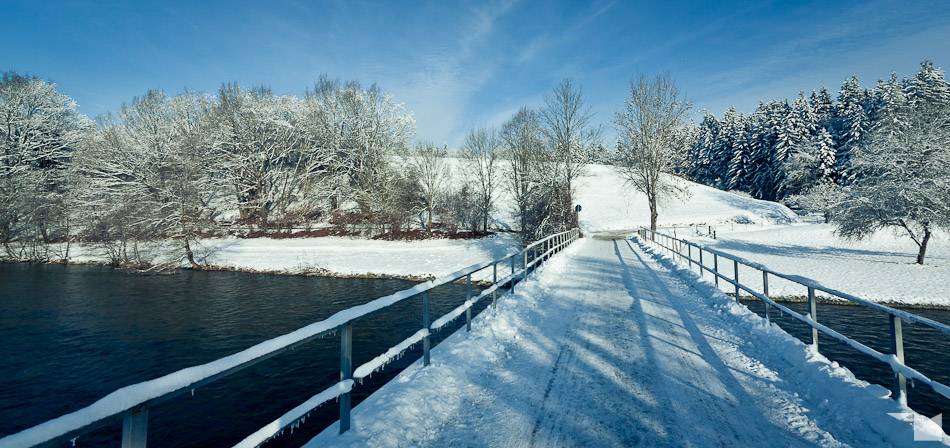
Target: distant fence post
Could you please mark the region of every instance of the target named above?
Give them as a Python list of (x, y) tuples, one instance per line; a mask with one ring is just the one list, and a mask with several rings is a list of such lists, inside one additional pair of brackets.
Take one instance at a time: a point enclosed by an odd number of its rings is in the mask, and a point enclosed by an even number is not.
[[(890, 320), (891, 340), (891, 346), (892, 352), (903, 366), (904, 363), (904, 356), (902, 332), (902, 323), (901, 318), (889, 313)], [(906, 406), (907, 402), (907, 396), (906, 379), (902, 373), (895, 371), (894, 374), (893, 395), (895, 400)]]
[[(348, 321), (341, 329), (341, 358), (340, 377), (341, 381), (352, 379), (352, 357), (353, 353), (352, 346), (352, 323)], [(339, 399), (340, 409), (340, 418), (339, 433), (341, 434), (350, 429), (351, 394), (348, 392), (341, 395)]]
[[(769, 297), (768, 284), (768, 275), (767, 271), (762, 271), (763, 277), (763, 295), (768, 298)], [(770, 321), (770, 309), (771, 305), (767, 302), (764, 302), (765, 310), (765, 318), (768, 324)]]

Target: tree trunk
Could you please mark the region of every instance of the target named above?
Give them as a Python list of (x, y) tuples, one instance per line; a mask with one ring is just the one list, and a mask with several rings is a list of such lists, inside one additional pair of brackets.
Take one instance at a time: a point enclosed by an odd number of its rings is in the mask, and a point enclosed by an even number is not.
[(923, 265), (924, 263), (927, 247), (929, 240), (931, 236), (931, 232), (928, 228), (924, 228), (924, 235), (919, 246), (919, 252), (917, 258), (917, 264)]
[(652, 232), (657, 230), (657, 220), (658, 216), (656, 198), (654, 197), (649, 197), (650, 219), (650, 224)]
[(186, 251), (186, 255), (187, 259), (194, 269), (199, 269), (202, 267), (195, 261), (192, 249), (191, 250), (190, 243), (186, 237), (184, 240), (184, 246)]

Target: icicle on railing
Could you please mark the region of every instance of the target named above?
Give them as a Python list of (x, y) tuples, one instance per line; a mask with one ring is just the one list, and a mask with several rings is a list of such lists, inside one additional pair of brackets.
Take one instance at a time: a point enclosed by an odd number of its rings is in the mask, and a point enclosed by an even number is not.
[(295, 425), (299, 427), (298, 423), (308, 415), (314, 409), (325, 403), (351, 391), (354, 384), (354, 380), (346, 380), (337, 383), (323, 391), (315, 395), (303, 403), (294, 408), (269, 424), (263, 427), (234, 446), (236, 448), (255, 448), (276, 436), (280, 435), (286, 427)]

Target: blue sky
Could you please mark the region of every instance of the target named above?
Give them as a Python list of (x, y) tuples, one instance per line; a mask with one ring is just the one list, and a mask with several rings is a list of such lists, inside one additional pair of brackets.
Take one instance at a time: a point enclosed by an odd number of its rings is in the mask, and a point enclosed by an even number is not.
[(234, 81), (247, 86), (264, 84), (281, 94), (302, 95), (320, 74), (378, 84), (415, 113), (418, 139), (457, 146), (473, 125), (499, 125), (521, 105), (535, 106), (564, 77), (570, 76), (582, 85), (597, 122), (609, 127), (615, 110), (629, 92), (629, 80), (634, 74), (670, 72), (698, 110), (706, 109), (718, 115), (730, 106), (749, 113), (760, 100), (789, 97), (825, 85), (836, 93), (845, 77), (855, 73), (866, 87), (893, 71), (911, 77), (924, 58), (947, 69), (950, 59), (950, 2), (910, 1), (844, 2), (637, 2), (603, 1), (588, 2), (526, 1), (478, 2), (419, 1), (259, 2), (49, 2), (0, 0), (0, 70), (14, 70), (50, 79), (79, 104), (79, 111), (93, 117), (115, 108), (154, 87), (173, 94), (185, 88), (214, 92), (221, 82)]

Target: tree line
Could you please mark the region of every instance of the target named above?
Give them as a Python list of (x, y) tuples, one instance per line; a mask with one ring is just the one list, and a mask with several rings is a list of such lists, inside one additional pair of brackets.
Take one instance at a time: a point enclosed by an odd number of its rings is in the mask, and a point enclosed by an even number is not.
[(522, 108), (498, 130), (488, 127), (472, 128), (458, 153), (427, 142), (412, 144), (416, 126), (411, 114), (378, 87), (320, 77), (302, 97), (279, 95), (264, 87), (246, 88), (232, 83), (222, 84), (216, 95), (186, 90), (173, 96), (155, 89), (92, 121), (76, 111), (77, 105), (47, 80), (5, 71), (0, 84), (0, 241), (7, 258), (44, 260), (68, 257), (71, 241), (94, 242), (114, 264), (148, 264), (144, 248), (167, 243), (194, 267), (201, 266), (194, 245), (225, 222), (282, 232), (299, 223), (324, 222), (373, 234), (414, 230), (488, 232), (502, 191), (506, 188), (516, 203), (516, 217), (525, 240), (577, 224), (572, 210), (577, 178), (599, 144), (599, 130), (591, 126), (580, 88), (566, 78), (538, 109)]
[(690, 131), (692, 143), (682, 147), (674, 165), (676, 172), (698, 182), (726, 190), (743, 191), (758, 199), (777, 201), (824, 213), (826, 221), (838, 223), (838, 233), (846, 237), (863, 238), (882, 228), (895, 227), (905, 232), (919, 247), (917, 261), (922, 264), (934, 229), (950, 227), (950, 88), (941, 70), (925, 60), (914, 77), (900, 79), (893, 73), (869, 89), (861, 87), (856, 76), (846, 78), (835, 100), (825, 86), (807, 96), (801, 91), (795, 100), (761, 102), (753, 113), (744, 115), (731, 108), (718, 119), (707, 112), (700, 125)]

